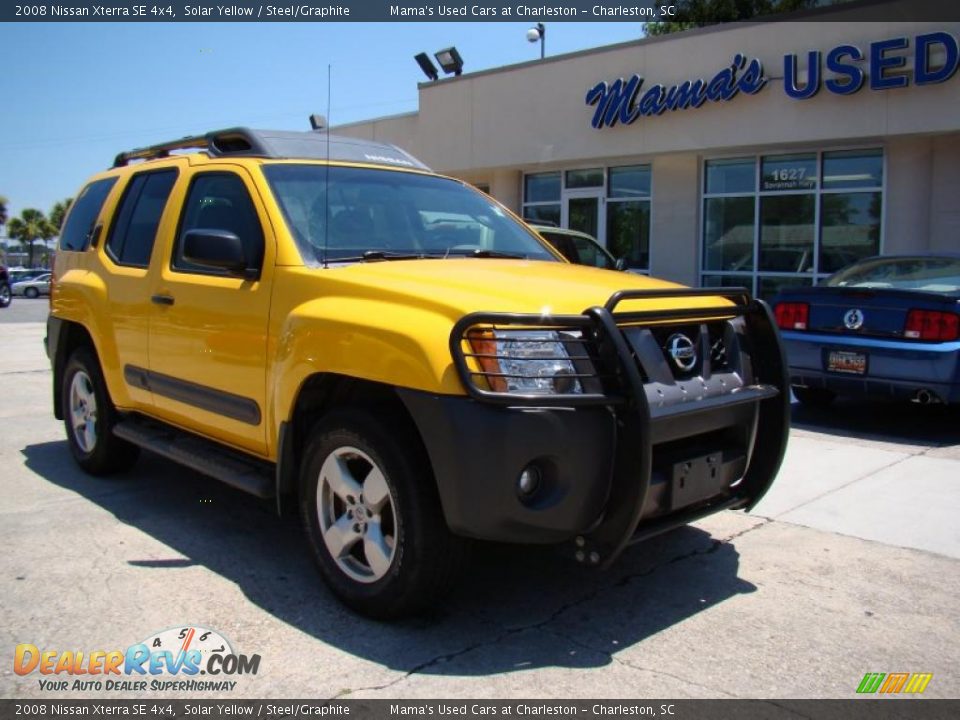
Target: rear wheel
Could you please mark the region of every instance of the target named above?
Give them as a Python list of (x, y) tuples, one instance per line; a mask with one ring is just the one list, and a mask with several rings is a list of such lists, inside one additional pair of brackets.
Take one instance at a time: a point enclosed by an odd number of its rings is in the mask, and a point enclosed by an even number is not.
[(139, 448), (113, 435), (112, 429), (117, 419), (116, 411), (112, 404), (96, 357), (89, 348), (81, 347), (73, 352), (65, 368), (61, 393), (61, 400), (66, 431), (71, 451), (77, 463), (88, 473), (99, 476), (106, 475), (127, 469), (137, 460)]
[(35, 287), (29, 287), (24, 290), (24, 296), (30, 299), (35, 299), (39, 296), (39, 292)]
[(301, 476), (300, 511), (309, 543), (320, 572), (333, 592), (344, 604), (367, 616), (384, 619), (414, 613), (437, 601), (454, 583), (463, 553), (464, 541), (452, 535), (445, 524), (432, 474), (421, 449), (407, 434), (396, 435), (399, 423), (387, 426), (363, 411), (334, 412), (316, 427), (304, 453)]
[(837, 398), (835, 393), (827, 389), (796, 386), (791, 388), (799, 402), (808, 407), (821, 408), (826, 408)]
[(2, 281), (0, 284), (0, 308), (6, 308), (11, 304), (12, 298), (11, 288), (8, 282)]

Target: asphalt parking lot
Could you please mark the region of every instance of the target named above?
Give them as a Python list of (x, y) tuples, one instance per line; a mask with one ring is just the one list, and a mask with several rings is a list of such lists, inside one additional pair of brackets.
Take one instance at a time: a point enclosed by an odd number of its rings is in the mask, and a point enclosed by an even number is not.
[(928, 672), (934, 674), (924, 696), (960, 698), (960, 413), (943, 409), (842, 403), (820, 414), (794, 407), (794, 430), (782, 475), (753, 515), (730, 511), (632, 548), (606, 573), (582, 568), (552, 549), (479, 546), (463, 583), (448, 604), (432, 616), (395, 624), (372, 623), (343, 610), (324, 587), (311, 567), (294, 522), (278, 519), (270, 506), (156, 457), (144, 455), (132, 473), (109, 481), (87, 477), (75, 467), (51, 408), (50, 375), (41, 344), (46, 301), (17, 300), (0, 314), (4, 358), (0, 365), (0, 484), (2, 488), (0, 628), (0, 697), (102, 697), (105, 691), (59, 693), (40, 690), (37, 674), (21, 677), (12, 672), (14, 647), (20, 642), (58, 650), (125, 648), (166, 628), (194, 625), (217, 629), (241, 652), (262, 656), (258, 674), (239, 677), (233, 692), (199, 693), (204, 697), (416, 698), (543, 697), (639, 698), (734, 697), (758, 698), (851, 697), (866, 672)]

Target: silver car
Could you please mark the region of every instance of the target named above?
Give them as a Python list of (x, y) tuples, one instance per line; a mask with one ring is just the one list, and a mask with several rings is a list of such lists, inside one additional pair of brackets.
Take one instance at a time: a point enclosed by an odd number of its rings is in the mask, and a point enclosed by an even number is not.
[(12, 296), (23, 296), (31, 299), (50, 294), (50, 285), (51, 273), (47, 272), (34, 278), (13, 283), (11, 287)]

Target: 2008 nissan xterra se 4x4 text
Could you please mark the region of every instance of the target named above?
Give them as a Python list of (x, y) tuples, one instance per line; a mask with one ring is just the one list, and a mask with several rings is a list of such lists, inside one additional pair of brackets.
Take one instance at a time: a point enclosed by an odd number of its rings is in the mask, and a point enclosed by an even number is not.
[(47, 344), (53, 367), (55, 414), (64, 420), (72, 454), (84, 470), (99, 475), (128, 468), (145, 447), (263, 498), (298, 504), (312, 552), (327, 583), (346, 604), (370, 616), (387, 617), (410, 612), (435, 599), (457, 571), (466, 537), (517, 543), (569, 543), (570, 554), (586, 564), (608, 565), (628, 544), (723, 509), (752, 507), (765, 492), (779, 468), (788, 435), (788, 381), (781, 344), (767, 307), (741, 290), (691, 289), (643, 277), (567, 264), (509, 211), (463, 182), (437, 175), (396, 147), (324, 134), (231, 129), (120, 154), (113, 168), (91, 178), (69, 212), (57, 254)]

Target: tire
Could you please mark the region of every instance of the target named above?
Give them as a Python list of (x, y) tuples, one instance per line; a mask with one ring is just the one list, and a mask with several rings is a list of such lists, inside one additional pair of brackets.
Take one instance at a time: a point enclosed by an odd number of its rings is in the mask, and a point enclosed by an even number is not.
[(316, 425), (303, 454), (300, 482), (300, 515), (314, 560), (331, 591), (348, 607), (371, 618), (388, 619), (416, 613), (437, 602), (454, 584), (465, 553), (466, 541), (451, 534), (443, 517), (435, 483), (419, 439), (408, 434), (396, 434), (403, 421), (386, 424), (361, 411), (336, 411)]
[(139, 448), (113, 435), (112, 429), (117, 420), (117, 413), (111, 402), (99, 364), (93, 351), (86, 347), (80, 347), (73, 352), (65, 367), (60, 397), (67, 437), (74, 459), (83, 470), (95, 476), (104, 476), (125, 470), (132, 466), (139, 454)]
[(815, 408), (826, 408), (835, 400), (836, 394), (829, 390), (821, 388), (816, 388), (793, 386), (791, 389), (799, 402), (805, 406)]
[(0, 308), (6, 308), (12, 303), (12, 294), (10, 284), (7, 282), (0, 282)]
[(26, 298), (35, 299), (39, 297), (39, 291), (33, 287), (29, 287), (24, 290), (24, 294)]

